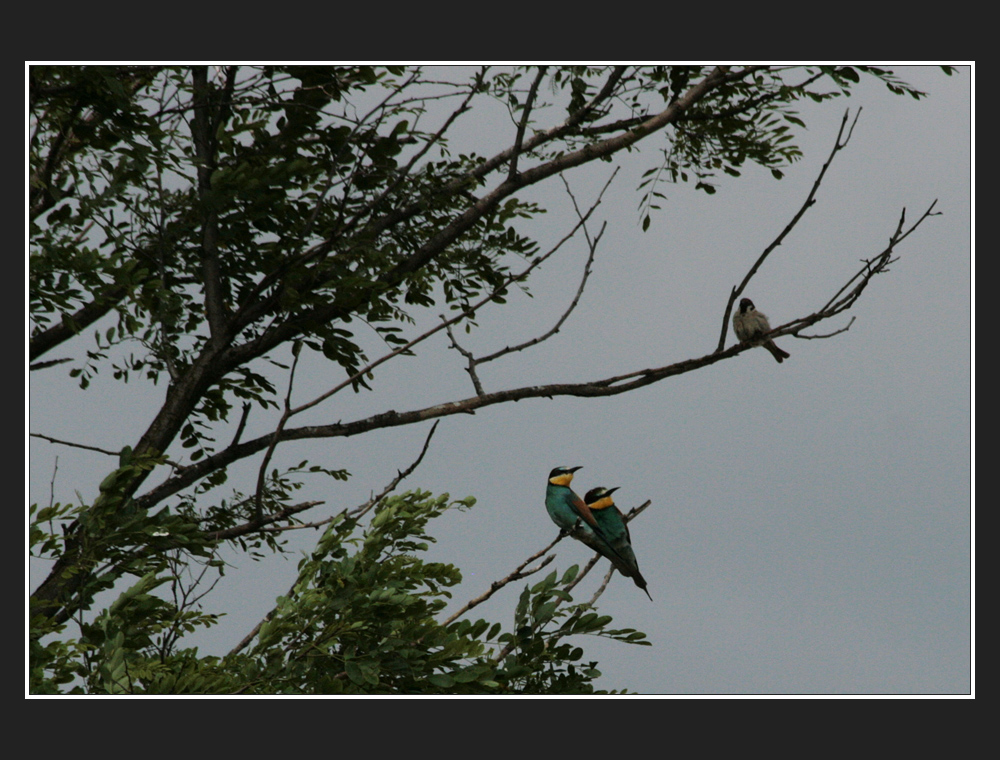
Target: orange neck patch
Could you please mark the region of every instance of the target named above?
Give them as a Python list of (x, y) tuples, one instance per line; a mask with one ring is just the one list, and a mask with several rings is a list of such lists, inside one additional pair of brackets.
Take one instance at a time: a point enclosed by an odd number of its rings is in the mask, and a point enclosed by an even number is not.
[(609, 507), (615, 506), (612, 497), (606, 496), (588, 505), (591, 510), (600, 510)]

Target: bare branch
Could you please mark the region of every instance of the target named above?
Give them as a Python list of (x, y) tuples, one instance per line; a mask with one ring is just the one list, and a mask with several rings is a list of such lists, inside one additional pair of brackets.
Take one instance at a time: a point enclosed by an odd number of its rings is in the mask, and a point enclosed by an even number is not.
[[(618, 395), (723, 361), (752, 348), (756, 345), (737, 343), (727, 349), (660, 367), (639, 370), (620, 375), (588, 382), (527, 386), (485, 394), (405, 412), (392, 410), (353, 422), (287, 429), (280, 435), (283, 440), (354, 436), (376, 429), (399, 426), (461, 413), (468, 414), (492, 405), (533, 398), (552, 398), (557, 396), (602, 397)], [(872, 277), (887, 270), (894, 248), (928, 218), (936, 214), (933, 210), (936, 200), (912, 226), (904, 231), (902, 218), (886, 249), (864, 265), (822, 310), (774, 328), (766, 337), (774, 338), (787, 334), (797, 334), (801, 330), (849, 309), (858, 299)], [(272, 436), (265, 436), (230, 448), (197, 462), (137, 499), (140, 504), (150, 506), (195, 482), (206, 474), (239, 459), (249, 456), (267, 446)], [(853, 283), (853, 289), (844, 294)]]
[(615, 568), (612, 564), (609, 569), (600, 585), (588, 603), (592, 608), (596, 603), (597, 601), (607, 588), (612, 577), (615, 571)]
[(547, 66), (540, 66), (535, 78), (530, 87), (529, 92), (522, 111), (522, 115), (518, 126), (508, 174), (508, 180), (513, 180), (517, 174), (517, 167), (522, 147), (525, 129), (529, 120), (539, 85), (544, 77), (547, 70)]
[[(461, 346), (455, 337), (450, 325), (447, 325), (446, 331), (451, 343), (452, 347), (464, 356), (467, 361), (466, 371), (469, 375), (478, 396), (484, 395), (484, 390), (476, 370), (477, 361), (472, 353)], [(440, 319), (444, 319), (442, 314)]]
[(230, 445), (234, 445), (238, 444), (244, 431), (251, 407), (250, 402), (243, 403), (241, 417), (232, 441)]
[(849, 115), (849, 111), (845, 111), (834, 145), (826, 161), (823, 165), (806, 198), (802, 205), (786, 226), (772, 242), (767, 246), (747, 273), (739, 286), (733, 288), (724, 312), (719, 340), (716, 351), (723, 351), (733, 305), (743, 292), (760, 267), (773, 250), (782, 243), (785, 238), (794, 228), (805, 213), (815, 202), (815, 197), (824, 177), (836, 154), (847, 146), (861, 112), (860, 107), (851, 125), (846, 138), (842, 140)]
[[(55, 458), (52, 476), (50, 480), (50, 495), (49, 508), (51, 509), (55, 503), (54, 491), (56, 478), (58, 473), (59, 458), (57, 455)], [(50, 518), (49, 524), (50, 526), (50, 534), (52, 531), (52, 522)]]
[(449, 327), (447, 331), (453, 347), (461, 353), (467, 360), (466, 370), (469, 374), (478, 395), (484, 395), (484, 391), (476, 370), (477, 366), (500, 358), (510, 353), (521, 351), (538, 344), (556, 334), (579, 302), (591, 272), (591, 268), (596, 252), (597, 246), (607, 226), (605, 221), (595, 239), (591, 239), (586, 223), (601, 202), (604, 194), (618, 172), (617, 168), (600, 191), (597, 198), (585, 214), (581, 213), (575, 198), (564, 177), (562, 178), (578, 216), (578, 222), (568, 234), (562, 238), (546, 256), (551, 255), (569, 239), (582, 227), (588, 242), (589, 254), (584, 269), (582, 279), (575, 296), (567, 309), (559, 319), (553, 328), (543, 335), (514, 346), (509, 346), (486, 356), (478, 358), (460, 345)]
[(879, 274), (888, 272), (888, 266), (896, 260), (892, 255), (896, 246), (912, 233), (926, 219), (940, 214), (933, 211), (936, 199), (913, 225), (904, 230), (905, 208), (902, 212), (897, 227), (885, 249), (872, 259), (863, 260), (863, 266), (837, 292), (821, 309), (807, 316), (798, 318), (773, 329), (762, 338), (770, 338), (786, 335), (805, 338), (817, 338), (830, 337), (848, 329), (850, 325), (829, 335), (813, 336), (800, 335), (801, 330), (846, 311), (854, 305), (873, 278)]
[(494, 353), (476, 360), (476, 364), (482, 364), (499, 358), (507, 354), (520, 351), (538, 344), (556, 334), (576, 307), (579, 302), (591, 273), (591, 269), (596, 252), (597, 246), (606, 229), (608, 223), (604, 222), (595, 238), (591, 239), (586, 226), (587, 221), (593, 212), (600, 203), (604, 193), (607, 189), (617, 173), (617, 168), (603, 187), (597, 199), (585, 215), (581, 215), (575, 199), (564, 177), (562, 177), (577, 213), (579, 221), (574, 230), (581, 226), (588, 241), (589, 253), (578, 289), (569, 306), (550, 331), (541, 336), (512, 347), (506, 347)]
[[(117, 458), (121, 457), (121, 451), (113, 451), (100, 448), (59, 439), (42, 434), (34, 433), (29, 433), (29, 437), (39, 438), (50, 442), (51, 443), (92, 451)], [(168, 459), (160, 460), (178, 471), (184, 471), (184, 466)]]
[(44, 369), (63, 363), (68, 362), (73, 360), (71, 356), (64, 358), (33, 363), (29, 365), (29, 371), (34, 371)]
[(813, 335), (796, 334), (795, 337), (808, 340), (815, 339), (822, 339), (829, 338), (844, 332), (848, 331), (856, 319), (856, 317), (852, 317), (846, 326), (830, 333)]
[(397, 475), (378, 495), (371, 498), (363, 504), (349, 511), (350, 516), (357, 518), (361, 517), (382, 500), (397, 487), (400, 482), (413, 473), (422, 461), (428, 449), (432, 438), (440, 421), (435, 421), (430, 430), (425, 440), (422, 448), (416, 460), (403, 471), (397, 471)]
[(120, 457), (120, 451), (112, 451), (96, 447), (67, 441), (36, 433), (29, 433), (29, 437), (34, 437), (49, 441), (51, 443), (59, 444), (71, 447), (98, 452), (109, 456)]
[(582, 219), (568, 234), (546, 253), (534, 259), (529, 266), (520, 272), (506, 277), (504, 282), (474, 304), (463, 309), (455, 316), (446, 320), (442, 317), (442, 323), (367, 365), (356, 372), (338, 385), (309, 402), (290, 410), (291, 417), (316, 405), (363, 378), (380, 365), (397, 356), (409, 352), (412, 348), (443, 329), (447, 329), (452, 325), (475, 314), (477, 310), (503, 293), (509, 286), (526, 278), (532, 271), (549, 258), (570, 238), (583, 223)]
[[(587, 576), (600, 560), (603, 556), (599, 553), (595, 552), (588, 562), (583, 567), (571, 583), (566, 586), (565, 591), (570, 594), (582, 580)], [(613, 565), (610, 570), (614, 570)]]
[(486, 601), (498, 591), (510, 583), (532, 575), (538, 572), (549, 564), (555, 559), (555, 555), (548, 555), (539, 564), (532, 568), (526, 569), (527, 564), (543, 554), (560, 539), (556, 539), (550, 546), (527, 559), (504, 578), (493, 582), (487, 592), (469, 601), (451, 616), (442, 622), (441, 626), (446, 626), (453, 622), (470, 610)]
[(297, 343), (293, 350), (293, 362), (289, 374), (289, 383), (284, 402), (283, 412), (264, 457), (259, 468), (255, 496), (255, 520), (260, 523), (262, 515), (262, 499), (266, 477), (266, 470), (272, 455), (278, 443), (280, 435), (292, 413), (290, 402), (294, 382), (294, 378), (300, 354), (300, 347)]

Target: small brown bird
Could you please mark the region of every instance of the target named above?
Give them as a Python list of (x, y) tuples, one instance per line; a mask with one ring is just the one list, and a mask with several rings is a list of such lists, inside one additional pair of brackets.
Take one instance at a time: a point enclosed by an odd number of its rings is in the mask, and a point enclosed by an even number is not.
[[(752, 301), (748, 298), (742, 298), (738, 310), (733, 316), (733, 328), (738, 339), (742, 342), (756, 342), (763, 335), (771, 331), (767, 316), (756, 310)], [(785, 358), (789, 358), (790, 354), (778, 347), (773, 341), (769, 339), (759, 343), (772, 354), (777, 362), (781, 363)]]

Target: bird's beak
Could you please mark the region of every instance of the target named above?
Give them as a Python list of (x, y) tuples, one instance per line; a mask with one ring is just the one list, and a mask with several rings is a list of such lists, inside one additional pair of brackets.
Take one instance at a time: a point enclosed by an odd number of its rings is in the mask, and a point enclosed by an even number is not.
[(577, 466), (575, 467), (567, 468), (570, 473), (574, 473), (579, 470), (583, 468), (583, 466)]
[(604, 495), (606, 497), (608, 497), (616, 491), (621, 487), (613, 487), (615, 488), (607, 489)]

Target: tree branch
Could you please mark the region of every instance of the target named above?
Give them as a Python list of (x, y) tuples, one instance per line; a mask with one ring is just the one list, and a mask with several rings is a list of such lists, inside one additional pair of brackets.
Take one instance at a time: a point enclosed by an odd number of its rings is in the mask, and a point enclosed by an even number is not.
[(416, 460), (403, 471), (397, 471), (397, 476), (377, 495), (372, 497), (363, 504), (350, 510), (348, 514), (356, 518), (360, 518), (380, 502), (397, 487), (399, 483), (413, 473), (422, 461), (428, 449), (432, 438), (440, 421), (435, 421), (430, 430), (425, 440), (422, 448)]
[(579, 303), (592, 270), (591, 269), (596, 252), (597, 246), (607, 227), (608, 223), (604, 222), (595, 238), (591, 239), (585, 223), (593, 211), (600, 204), (603, 194), (617, 173), (617, 168), (603, 188), (597, 200), (586, 215), (581, 215), (567, 183), (566, 188), (571, 197), (579, 219), (579, 226), (582, 226), (588, 243), (589, 253), (578, 288), (574, 297), (566, 310), (551, 329), (543, 335), (520, 344), (506, 347), (493, 353), (475, 360), (476, 365), (493, 361), (510, 353), (521, 351), (543, 342), (557, 333)]
[[(435, 422), (428, 434), (416, 460), (404, 470), (397, 472), (397, 476), (376, 496), (348, 512), (355, 519), (359, 518), (380, 502), (420, 465), (428, 449), (438, 423)], [(226, 656), (232, 656), (245, 649), (259, 632), (262, 625), (273, 617), (273, 608)], [(252, 522), (243, 526), (214, 534), (222, 538), (230, 538), (257, 530), (260, 526)], [(299, 526), (289, 526), (285, 528), (271, 528), (270, 531), (277, 532), (284, 530), (320, 527), (332, 521), (337, 515), (324, 520)], [(308, 502), (291, 512), (290, 508), (276, 514), (269, 523), (324, 502)], [(298, 578), (286, 592), (286, 596), (293, 592)], [(238, 529), (242, 532), (232, 533)]]
[(802, 205), (786, 226), (766, 248), (751, 267), (739, 285), (732, 290), (724, 312), (717, 351), (723, 351), (733, 306), (770, 253), (783, 242), (785, 238), (794, 228), (805, 213), (815, 202), (815, 197), (826, 173), (837, 153), (847, 146), (861, 112), (860, 107), (851, 125), (846, 138), (841, 141), (849, 116), (849, 110), (845, 112), (833, 147)]
[(124, 285), (111, 285), (94, 297), (94, 300), (80, 308), (73, 315), (63, 314), (59, 323), (37, 333), (29, 339), (29, 359), (34, 360), (61, 343), (69, 339), (100, 319), (117, 306), (119, 302), (129, 294), (130, 288)]
[(562, 537), (561, 535), (547, 547), (528, 558), (504, 578), (493, 582), (488, 591), (469, 601), (453, 614), (440, 624), (446, 627), (470, 610), (486, 601), (498, 591), (510, 583), (530, 576), (538, 572), (549, 564), (555, 559), (555, 555), (546, 556), (537, 566), (526, 570), (526, 566), (552, 548)]
[(219, 343), (223, 341), (227, 332), (224, 297), (221, 279), (218, 245), (218, 214), (211, 200), (211, 179), (216, 163), (213, 123), (224, 118), (225, 105), (216, 106), (213, 102), (213, 89), (208, 81), (207, 66), (195, 66), (192, 71), (195, 100), (191, 129), (197, 160), (198, 190), (202, 213), (202, 272), (204, 280), (205, 310), (213, 342)]
[(539, 85), (545, 75), (547, 66), (540, 66), (535, 78), (530, 87), (518, 126), (507, 178), (511, 182), (517, 175), (517, 167), (522, 148), (524, 134), (532, 109)]
[[(469, 609), (486, 600), (502, 587), (513, 581), (536, 572), (553, 560), (555, 555), (550, 555), (541, 565), (521, 575), (517, 575), (527, 564), (551, 549), (568, 534), (560, 532), (559, 536), (545, 548), (531, 556), (520, 565), (509, 575), (500, 581), (493, 583), (489, 591), (481, 597), (472, 600), (458, 612), (444, 622), (444, 626), (452, 622)], [(603, 556), (596, 551), (594, 555), (572, 581), (563, 590), (568, 594), (583, 580), (596, 565)], [(600, 586), (587, 604), (592, 607), (605, 590), (615, 570), (613, 564)], [(641, 505), (630, 510), (623, 518), (626, 524), (630, 522), (651, 505), (652, 501), (648, 500)], [(495, 662), (501, 662), (513, 649), (515, 645), (513, 641), (505, 646), (491, 658)], [(557, 600), (556, 607), (561, 604), (563, 600)]]
[(553, 328), (543, 335), (514, 346), (508, 346), (489, 355), (478, 358), (460, 345), (449, 327), (447, 331), (453, 347), (467, 358), (466, 370), (470, 376), (477, 394), (482, 396), (484, 391), (476, 370), (477, 366), (497, 359), (508, 354), (529, 348), (542, 342), (557, 333), (579, 302), (590, 274), (598, 243), (606, 228), (606, 221), (595, 238), (591, 239), (585, 223), (600, 204), (604, 194), (618, 172), (617, 168), (600, 191), (597, 198), (585, 214), (582, 214), (565, 178), (563, 180), (572, 201), (578, 217), (578, 222), (574, 227), (549, 253), (550, 256), (581, 227), (588, 241), (589, 255), (585, 265), (582, 278), (576, 294), (569, 306), (559, 319)]
[(266, 478), (266, 471), (272, 455), (279, 441), (280, 435), (292, 413), (290, 401), (294, 383), (294, 379), (300, 353), (300, 347), (297, 343), (293, 348), (293, 362), (290, 370), (288, 387), (284, 401), (283, 412), (276, 427), (270, 443), (259, 467), (254, 501), (256, 521), (260, 521), (262, 514), (262, 501)]
[[(408, 275), (420, 270), (484, 217), (495, 210), (500, 202), (520, 190), (570, 168), (609, 156), (626, 149), (645, 137), (674, 121), (686, 110), (718, 87), (725, 79), (729, 67), (718, 67), (708, 76), (658, 114), (628, 132), (559, 156), (551, 160), (520, 173), (513, 180), (507, 179), (460, 214), (409, 257), (376, 279), (371, 287), (395, 287)], [(299, 334), (309, 325), (322, 324), (347, 316), (370, 298), (372, 290), (366, 288), (353, 297), (321, 306), (300, 317), (283, 321), (270, 328), (254, 340), (231, 348), (221, 364), (227, 369), (246, 363)], [(551, 138), (549, 134), (561, 134), (574, 119), (582, 119), (587, 109), (594, 107), (600, 94), (589, 105), (561, 126), (535, 136), (526, 142), (522, 153)], [(366, 235), (374, 237), (402, 217), (391, 215), (366, 227)], [(443, 193), (456, 192), (478, 174), (478, 169), (444, 189)], [(616, 70), (602, 92), (610, 92), (621, 73)], [(512, 149), (508, 149), (480, 167), (500, 159), (510, 160)]]
[[(514, 388), (404, 412), (392, 410), (352, 422), (287, 429), (280, 436), (281, 440), (299, 440), (317, 438), (351, 437), (373, 430), (399, 426), (459, 414), (467, 414), (497, 404), (534, 398), (550, 398), (565, 396), (590, 398), (614, 396), (656, 383), (671, 377), (706, 367), (735, 356), (756, 346), (749, 344), (737, 343), (721, 351), (659, 367), (639, 370), (616, 376), (580, 383), (565, 383)], [(886, 249), (865, 264), (835, 295), (828, 304), (818, 311), (776, 327), (768, 336), (772, 338), (787, 334), (797, 334), (803, 329), (847, 310), (855, 303), (873, 276), (887, 271), (893, 249), (934, 213), (935, 201), (910, 228), (903, 230), (904, 214)], [(191, 465), (136, 500), (147, 508), (185, 488), (211, 472), (266, 448), (273, 433), (229, 448)], [(853, 289), (844, 294), (853, 283)]]

